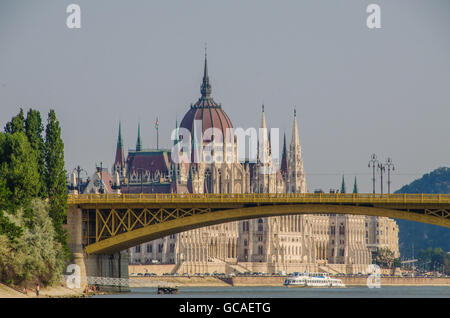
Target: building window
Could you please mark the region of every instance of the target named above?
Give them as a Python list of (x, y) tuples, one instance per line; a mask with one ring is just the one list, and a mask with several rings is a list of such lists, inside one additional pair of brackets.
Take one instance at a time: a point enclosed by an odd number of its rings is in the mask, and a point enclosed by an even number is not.
[(259, 245), (261, 246), (258, 246), (258, 255), (262, 256), (263, 254), (263, 246)]
[(135, 248), (135, 252), (138, 253), (142, 252), (141, 251), (141, 246), (139, 245), (138, 244)]
[(247, 246), (248, 244), (248, 243), (246, 239), (244, 239), (244, 246)]
[(331, 226), (331, 235), (335, 235), (335, 226)]
[(264, 220), (260, 219), (258, 221), (258, 231), (261, 232), (263, 231), (263, 221)]
[(152, 253), (152, 244), (147, 244), (147, 253)]

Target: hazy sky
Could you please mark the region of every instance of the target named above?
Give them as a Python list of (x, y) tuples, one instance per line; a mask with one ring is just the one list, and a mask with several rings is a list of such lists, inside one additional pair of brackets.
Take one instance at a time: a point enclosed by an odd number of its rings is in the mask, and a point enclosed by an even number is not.
[[(450, 166), (450, 4), (448, 0), (415, 1), (347, 0), (311, 1), (215, 0), (168, 1), (58, 0), (25, 1), (21, 0), (0, 0), (0, 123), (1, 127), (23, 107), (39, 109), (46, 119), (49, 109), (54, 108), (61, 123), (68, 171), (80, 165), (91, 173), (101, 160), (110, 169), (114, 159), (119, 121), (121, 121), (126, 149), (135, 148), (138, 121), (141, 125), (143, 147), (156, 147), (154, 123), (158, 115), (160, 124), (160, 144), (170, 146), (169, 132), (200, 95), (205, 41), (208, 46), (208, 64), (214, 100), (221, 103), (235, 127), (259, 127), (263, 102), (269, 127), (277, 127), (286, 132), (290, 142), (294, 107), (296, 108), (309, 190), (338, 188), (345, 172), (347, 191), (351, 191), (355, 174), (361, 192), (371, 192), (371, 170), (367, 167), (370, 154), (375, 153), (383, 160), (392, 156), (397, 168), (392, 178), (393, 191), (439, 166)], [(366, 8), (372, 2), (381, 6), (381, 29), (368, 30)], [(71, 2), (81, 6), (81, 29), (68, 29), (66, 8)]]

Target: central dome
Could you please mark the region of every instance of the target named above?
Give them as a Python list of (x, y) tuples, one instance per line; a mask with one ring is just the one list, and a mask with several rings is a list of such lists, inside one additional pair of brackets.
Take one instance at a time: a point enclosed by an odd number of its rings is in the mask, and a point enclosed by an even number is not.
[(225, 138), (227, 129), (233, 129), (232, 124), (227, 114), (222, 110), (221, 105), (216, 103), (211, 96), (211, 87), (209, 80), (207, 65), (207, 59), (205, 54), (204, 74), (201, 89), (201, 96), (197, 102), (191, 106), (189, 111), (185, 114), (179, 126), (189, 130), (192, 137), (194, 134), (194, 125), (196, 119), (202, 122), (202, 134), (209, 128), (218, 128), (222, 133), (223, 138)]

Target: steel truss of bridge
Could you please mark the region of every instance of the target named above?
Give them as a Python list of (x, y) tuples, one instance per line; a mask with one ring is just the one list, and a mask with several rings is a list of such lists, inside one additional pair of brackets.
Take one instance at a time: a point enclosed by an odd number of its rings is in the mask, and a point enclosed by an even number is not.
[(250, 194), (89, 194), (69, 195), (68, 201), (69, 207), (81, 210), (83, 221), (86, 225), (84, 239), (85, 253), (106, 253), (119, 251), (136, 245), (169, 235), (205, 226), (246, 219), (281, 215), (304, 214), (347, 214), (380, 216), (403, 219), (450, 227), (450, 194), (361, 194), (289, 193), (252, 193)]

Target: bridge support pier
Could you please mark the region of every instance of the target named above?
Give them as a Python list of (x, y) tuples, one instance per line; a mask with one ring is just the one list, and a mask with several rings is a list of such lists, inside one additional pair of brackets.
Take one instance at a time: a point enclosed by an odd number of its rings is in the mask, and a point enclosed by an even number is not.
[(75, 264), (79, 266), (81, 279), (80, 284), (83, 289), (87, 284), (92, 285), (97, 285), (103, 291), (124, 292), (130, 290), (128, 282), (129, 276), (128, 272), (129, 258), (128, 252), (124, 251), (111, 254), (86, 254), (83, 247), (88, 243), (83, 237), (83, 233), (86, 233), (89, 225), (83, 221), (83, 211), (75, 206), (70, 206), (67, 212), (67, 229), (69, 233), (69, 247), (72, 252), (72, 258), (69, 264)]

